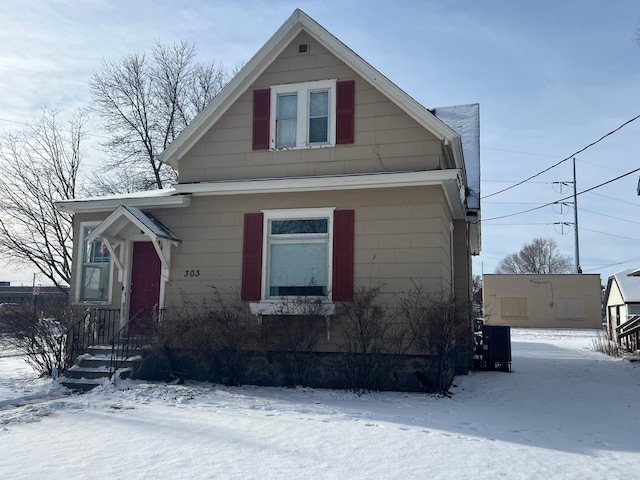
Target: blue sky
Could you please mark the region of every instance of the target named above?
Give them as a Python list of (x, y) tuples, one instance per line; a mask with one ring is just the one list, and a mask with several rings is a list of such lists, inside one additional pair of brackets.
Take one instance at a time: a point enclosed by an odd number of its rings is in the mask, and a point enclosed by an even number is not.
[[(352, 49), (426, 107), (480, 103), (482, 195), (490, 195), (551, 166), (640, 114), (640, 45), (635, 41), (640, 24), (640, 0), (580, 0), (523, 2), (490, 0), (353, 1), (345, 0), (300, 1), (144, 0), (0, 0), (0, 129), (18, 129), (21, 122), (36, 119), (42, 106), (67, 111), (89, 105), (88, 80), (104, 59), (116, 59), (133, 51), (148, 52), (156, 39), (166, 44), (180, 39), (196, 44), (201, 61), (219, 60), (229, 68), (249, 59), (297, 7), (302, 9)], [(563, 254), (574, 256), (574, 229), (556, 223), (573, 221), (573, 210), (551, 206), (497, 220), (489, 219), (509, 215), (563, 198), (572, 192), (553, 183), (573, 180), (570, 160), (521, 186), (482, 200), (483, 253), (474, 259), (474, 273), (493, 273), (499, 260), (538, 236), (554, 238)], [(578, 197), (580, 258), (585, 273), (601, 273), (603, 283), (612, 273), (629, 268), (640, 268), (640, 200), (636, 193), (638, 172)], [(578, 193), (640, 167), (640, 118), (576, 157)], [(0, 266), (0, 280), (30, 284), (33, 272)], [(88, 170), (99, 161), (100, 152), (88, 150)], [(97, 124), (91, 125), (94, 140), (100, 139)]]

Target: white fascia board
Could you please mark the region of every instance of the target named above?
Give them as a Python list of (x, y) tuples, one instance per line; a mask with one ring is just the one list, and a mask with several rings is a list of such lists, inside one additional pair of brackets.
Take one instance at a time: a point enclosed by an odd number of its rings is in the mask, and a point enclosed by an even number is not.
[(457, 169), (444, 170), (347, 175), (316, 177), (303, 177), (239, 180), (235, 180), (186, 184), (178, 184), (174, 186), (178, 193), (195, 196), (208, 196), (277, 193), (285, 193), (336, 190), (352, 190), (386, 188), (395, 188), (438, 185), (442, 187), (451, 209), (456, 218), (464, 218), (466, 214), (464, 200), (464, 185), (461, 170)]
[(136, 194), (129, 196), (124, 195), (118, 196), (96, 197), (55, 202), (54, 204), (57, 210), (68, 213), (74, 213), (99, 212), (112, 211), (120, 206), (125, 205), (140, 208), (176, 208), (189, 206), (191, 200), (189, 196), (182, 195), (160, 196), (145, 196)]

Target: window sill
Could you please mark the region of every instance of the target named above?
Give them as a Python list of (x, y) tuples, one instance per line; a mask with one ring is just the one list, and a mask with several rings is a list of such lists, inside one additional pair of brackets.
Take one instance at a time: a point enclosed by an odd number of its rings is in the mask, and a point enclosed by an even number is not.
[(331, 300), (317, 301), (310, 299), (308, 302), (292, 300), (289, 302), (277, 300), (272, 301), (266, 300), (249, 303), (251, 313), (255, 315), (314, 315), (329, 316), (335, 314), (335, 305)]
[(315, 144), (313, 145), (304, 145), (288, 147), (284, 147), (278, 148), (273, 147), (269, 150), (276, 152), (279, 152), (293, 150), (304, 150), (313, 149), (332, 148), (336, 146), (335, 144)]

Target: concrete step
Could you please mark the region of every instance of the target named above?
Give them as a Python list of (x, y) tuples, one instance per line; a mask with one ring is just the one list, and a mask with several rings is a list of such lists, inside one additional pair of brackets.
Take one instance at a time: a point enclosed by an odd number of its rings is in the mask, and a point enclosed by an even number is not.
[(94, 368), (82, 367), (75, 365), (64, 372), (64, 377), (67, 379), (90, 379), (105, 378), (109, 376), (109, 368)]
[[(60, 383), (71, 390), (86, 392), (102, 384), (106, 381), (110, 380), (108, 369), (89, 369), (80, 367), (72, 368), (65, 372), (60, 378)], [(130, 377), (133, 372), (132, 368), (119, 368), (116, 374), (118, 379), (125, 379)]]
[[(104, 368), (109, 369), (111, 362), (111, 357), (105, 357), (107, 358), (89, 356), (85, 354), (77, 359), (76, 365), (83, 368), (91, 368), (95, 369)], [(119, 367), (127, 366), (128, 367), (134, 367), (138, 365), (141, 360), (140, 355), (135, 357), (129, 357), (125, 359), (119, 359), (117, 362)]]
[[(79, 356), (76, 360), (75, 365), (65, 371), (61, 378), (60, 382), (69, 389), (76, 391), (87, 391), (109, 380), (109, 373), (111, 362), (112, 347), (109, 345), (97, 345), (88, 348), (87, 353)], [(130, 350), (127, 358), (120, 358), (117, 362), (118, 367), (117, 374), (117, 378), (122, 379), (129, 378), (135, 370), (140, 364), (142, 359), (141, 350)]]

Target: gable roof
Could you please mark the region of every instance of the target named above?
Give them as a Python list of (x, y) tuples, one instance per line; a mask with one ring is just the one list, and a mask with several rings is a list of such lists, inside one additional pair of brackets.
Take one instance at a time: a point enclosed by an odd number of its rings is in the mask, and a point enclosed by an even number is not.
[(125, 231), (132, 228), (136, 231), (148, 236), (152, 240), (163, 239), (168, 240), (177, 246), (181, 241), (174, 233), (151, 214), (143, 211), (135, 207), (123, 205), (119, 207), (92, 231), (87, 237), (87, 242), (91, 242), (97, 239), (106, 238), (118, 238)]
[(209, 104), (167, 148), (160, 156), (160, 160), (179, 169), (179, 161), (253, 83), (297, 36), (300, 32), (304, 31), (321, 44), (330, 52), (352, 69), (426, 129), (432, 133), (448, 148), (452, 149), (456, 167), (465, 171), (460, 135), (402, 90), (301, 10), (297, 8), (293, 13), (267, 42), (244, 66)]
[(612, 281), (615, 281), (619, 289), (624, 302), (627, 303), (640, 303), (640, 276), (633, 276), (634, 270), (632, 269), (628, 269), (617, 273), (609, 277), (605, 298), (608, 299), (611, 287)]

